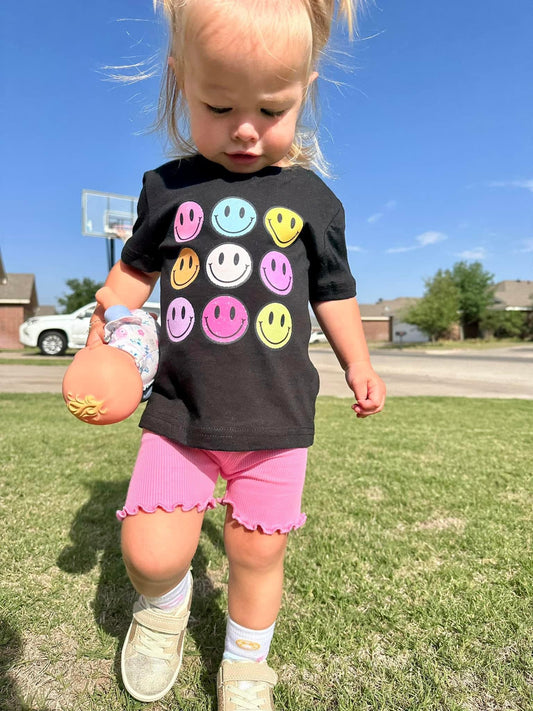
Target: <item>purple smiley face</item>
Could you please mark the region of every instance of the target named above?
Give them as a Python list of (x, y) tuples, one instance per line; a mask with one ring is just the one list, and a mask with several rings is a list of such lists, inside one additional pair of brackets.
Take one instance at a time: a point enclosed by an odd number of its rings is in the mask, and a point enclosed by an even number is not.
[(170, 302), (166, 315), (166, 328), (168, 336), (172, 342), (179, 342), (184, 340), (189, 334), (194, 326), (195, 318), (193, 307), (189, 301), (183, 297), (179, 297)]
[(282, 253), (275, 251), (271, 251), (266, 254), (261, 261), (260, 270), (261, 279), (266, 287), (270, 290), (279, 295), (286, 295), (291, 291), (293, 283), (293, 274), (291, 265), (288, 258)]
[(248, 326), (248, 314), (243, 304), (236, 298), (229, 296), (220, 296), (211, 300), (204, 309), (202, 316), (202, 324), (204, 332), (208, 339), (221, 344), (232, 343), (238, 340), (246, 333)]
[(176, 214), (174, 225), (174, 234), (176, 241), (181, 242), (192, 240), (197, 236), (201, 229), (204, 218), (204, 214), (200, 205), (193, 201), (189, 201), (180, 205)]

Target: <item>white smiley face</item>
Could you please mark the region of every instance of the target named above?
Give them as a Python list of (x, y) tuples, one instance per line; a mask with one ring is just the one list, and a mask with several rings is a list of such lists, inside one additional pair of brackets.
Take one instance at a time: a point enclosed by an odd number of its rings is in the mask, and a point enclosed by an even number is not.
[(246, 249), (239, 245), (227, 243), (219, 246), (212, 250), (209, 254), (206, 261), (206, 272), (208, 277), (215, 285), (227, 288), (234, 288), (240, 286), (248, 280), (252, 272), (252, 258)]

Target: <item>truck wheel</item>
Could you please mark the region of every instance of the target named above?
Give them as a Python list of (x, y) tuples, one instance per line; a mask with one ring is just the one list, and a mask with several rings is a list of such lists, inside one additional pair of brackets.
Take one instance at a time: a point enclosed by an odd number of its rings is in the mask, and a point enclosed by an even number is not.
[(48, 356), (57, 356), (62, 355), (65, 353), (68, 344), (65, 335), (59, 331), (48, 331), (40, 336), (38, 344), (42, 354)]

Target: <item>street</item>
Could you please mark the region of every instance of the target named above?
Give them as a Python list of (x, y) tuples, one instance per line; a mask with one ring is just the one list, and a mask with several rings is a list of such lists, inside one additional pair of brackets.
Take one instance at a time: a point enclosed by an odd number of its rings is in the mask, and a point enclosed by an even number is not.
[[(372, 362), (375, 369), (386, 383), (389, 396), (446, 396), (533, 399), (533, 344), (525, 344), (515, 347), (484, 350), (452, 350), (442, 351), (376, 350), (372, 352)], [(16, 365), (0, 363), (0, 392), (60, 392), (63, 375), (71, 359), (65, 357), (65, 365)], [(328, 345), (310, 349), (310, 356), (320, 375), (321, 384), (320, 395), (350, 397), (350, 393), (335, 357)]]
[[(376, 350), (371, 354), (374, 368), (386, 383), (388, 396), (446, 396), (533, 399), (533, 344), (514, 348), (494, 349), (483, 351), (438, 351)], [(335, 358), (329, 349), (311, 350), (311, 357), (320, 374), (321, 382), (320, 395), (349, 396), (350, 394)]]

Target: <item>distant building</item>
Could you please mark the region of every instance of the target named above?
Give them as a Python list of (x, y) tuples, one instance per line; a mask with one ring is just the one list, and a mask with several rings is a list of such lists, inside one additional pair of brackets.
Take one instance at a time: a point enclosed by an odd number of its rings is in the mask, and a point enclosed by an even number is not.
[(525, 280), (507, 280), (499, 282), (495, 285), (494, 294), (494, 304), (492, 308), (495, 310), (516, 311), (533, 311), (533, 281)]
[(38, 306), (38, 302), (35, 284), (35, 278), (33, 274), (20, 274), (6, 273), (0, 256), (0, 348), (13, 349), (23, 349), (18, 339), (19, 327), (25, 320), (33, 315)]
[(365, 334), (368, 341), (381, 342), (408, 343), (428, 341), (428, 337), (414, 325), (406, 323), (403, 319), (407, 310), (420, 300), (415, 297), (399, 297), (391, 300), (380, 299), (376, 304), (360, 304), (360, 308)]

